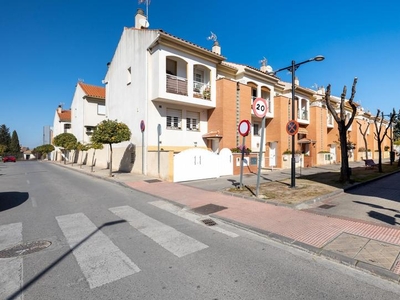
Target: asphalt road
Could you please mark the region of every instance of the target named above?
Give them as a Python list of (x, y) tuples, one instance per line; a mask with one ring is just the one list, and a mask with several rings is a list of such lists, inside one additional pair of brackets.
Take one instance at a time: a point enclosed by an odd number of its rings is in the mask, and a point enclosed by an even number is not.
[[(53, 165), (37, 162), (18, 162), (14, 164), (0, 164), (0, 258), (0, 299), (22, 299), (22, 295), (15, 291), (20, 287), (24, 299), (234, 299), (395, 299), (400, 297), (400, 287), (396, 284), (273, 241), (247, 231), (219, 222), (214, 226), (207, 226), (201, 221), (208, 217), (197, 215), (157, 198), (108, 182)], [(1, 251), (21, 243), (26, 247), (41, 241), (51, 242), (50, 246), (34, 253), (27, 253), (35, 247), (19, 249), (14, 257), (3, 257), (13, 251)]]

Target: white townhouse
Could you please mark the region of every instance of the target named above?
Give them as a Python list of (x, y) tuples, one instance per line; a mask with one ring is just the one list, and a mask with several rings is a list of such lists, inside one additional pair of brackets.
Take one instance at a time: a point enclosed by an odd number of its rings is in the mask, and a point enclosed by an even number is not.
[(91, 136), (98, 123), (106, 119), (105, 96), (105, 87), (90, 85), (79, 81), (76, 86), (71, 106), (71, 122), (72, 132), (79, 143), (86, 144), (90, 143)]
[[(72, 133), (71, 124), (71, 110), (65, 110), (63, 109), (61, 103), (56, 110), (55, 113), (53, 124), (53, 134), (51, 138), (51, 144), (53, 144), (53, 138), (58, 135), (64, 133)], [(55, 151), (53, 151), (51, 155), (53, 161), (54, 160), (61, 160), (61, 151), (56, 147)]]
[(108, 65), (108, 70), (104, 80), (106, 87), (106, 114), (109, 119), (127, 124), (132, 132), (131, 141), (113, 146), (118, 159), (130, 152), (133, 171), (142, 169), (146, 175), (148, 167), (154, 169), (154, 159), (147, 157), (152, 151), (156, 151), (160, 148), (164, 151), (176, 152), (195, 147), (207, 149), (206, 141), (203, 137), (208, 131), (207, 123), (209, 110), (216, 107), (216, 87), (217, 67), (225, 58), (217, 52), (220, 47), (213, 47), (214, 52), (201, 47), (160, 30), (152, 30), (147, 28), (148, 24), (142, 10), (138, 9), (135, 19), (135, 27), (124, 29), (112, 60)]
[(59, 105), (55, 112), (55, 114), (53, 124), (53, 138), (58, 135), (64, 133), (72, 133), (71, 126), (71, 110), (64, 110), (61, 105)]

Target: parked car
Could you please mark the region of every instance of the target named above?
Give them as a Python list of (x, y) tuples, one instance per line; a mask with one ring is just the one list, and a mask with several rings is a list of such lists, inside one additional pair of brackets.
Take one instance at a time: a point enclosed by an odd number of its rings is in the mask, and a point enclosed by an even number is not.
[(16, 157), (14, 156), (4, 156), (2, 160), (3, 160), (4, 164), (6, 162), (14, 162), (15, 164), (16, 160)]

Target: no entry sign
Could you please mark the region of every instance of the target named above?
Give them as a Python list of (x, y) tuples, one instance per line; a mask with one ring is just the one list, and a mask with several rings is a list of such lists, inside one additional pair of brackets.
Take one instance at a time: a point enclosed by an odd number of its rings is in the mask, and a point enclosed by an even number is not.
[(250, 131), (251, 125), (249, 121), (247, 120), (243, 120), (239, 123), (238, 130), (241, 136), (247, 136)]

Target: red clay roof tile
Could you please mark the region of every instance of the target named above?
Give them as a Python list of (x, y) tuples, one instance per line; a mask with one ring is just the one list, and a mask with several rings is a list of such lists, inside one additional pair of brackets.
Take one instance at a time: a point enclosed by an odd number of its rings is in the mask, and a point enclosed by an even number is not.
[(58, 112), (58, 114), (60, 122), (71, 122), (71, 110), (63, 110), (60, 112)]
[(88, 97), (101, 99), (105, 99), (105, 88), (103, 87), (96, 86), (83, 83), (84, 82), (80, 82), (78, 83), (86, 95)]

